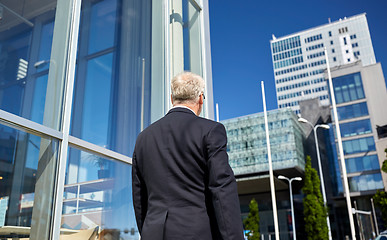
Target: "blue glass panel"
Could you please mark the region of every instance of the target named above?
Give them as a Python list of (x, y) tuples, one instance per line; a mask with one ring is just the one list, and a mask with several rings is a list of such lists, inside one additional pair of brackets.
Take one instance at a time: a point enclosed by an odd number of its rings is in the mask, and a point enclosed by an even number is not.
[(366, 120), (363, 120), (351, 122), (340, 124), (340, 128), (341, 134), (342, 137), (346, 137), (359, 135), (371, 133), (372, 132), (371, 123), (369, 119), (364, 119)]
[(343, 141), (343, 147), (344, 153), (345, 155), (357, 153), (362, 152), (374, 151), (375, 149), (375, 143), (373, 137), (366, 137), (368, 138), (363, 138), (351, 140)]
[(340, 107), (337, 108), (338, 116), (339, 120), (343, 120), (353, 118), (359, 117), (363, 116), (368, 115), (368, 109), (366, 101), (361, 103), (356, 104)]
[(375, 190), (384, 188), (382, 178), (380, 173), (376, 173), (378, 174), (372, 174), (362, 175), (350, 178), (349, 179), (349, 187), (351, 192), (364, 191)]
[(98, 145), (121, 153), (130, 156), (133, 152), (136, 137), (141, 130), (141, 126), (147, 127), (150, 121), (151, 55), (151, 0), (145, 0), (138, 4), (118, 4), (116, 0), (107, 0), (99, 1), (83, 0), (82, 5), (82, 15), (79, 33), (79, 40), (72, 113), (71, 134), (74, 136)]
[(115, 38), (115, 27), (117, 11), (117, 0), (105, 0), (96, 3), (92, 5), (91, 10), (90, 30), (89, 43), (89, 54), (103, 50), (110, 47), (113, 47)]
[[(50, 59), (51, 53), (51, 48), (53, 35), (54, 23), (53, 21), (48, 23), (47, 23), (42, 26), (42, 33), (39, 50), (39, 61), (46, 61)], [(37, 68), (37, 71), (41, 71), (46, 70), (49, 68), (49, 64), (44, 64), (44, 66)]]
[(48, 75), (44, 75), (37, 78), (36, 77), (35, 84), (35, 93), (33, 97), (31, 109), (31, 120), (42, 124), (43, 123), (44, 111), (45, 104), (46, 94)]
[(335, 93), (336, 101), (338, 104), (341, 103), (362, 99), (365, 97), (362, 85), (360, 73), (353, 73), (355, 74), (351, 74), (334, 78), (332, 80)]
[(99, 226), (101, 230), (107, 229), (117, 236), (121, 236), (124, 239), (139, 239), (134, 213), (131, 190), (131, 168), (130, 164), (111, 160), (72, 148), (70, 148), (64, 190), (64, 199), (61, 226), (63, 228), (78, 230), (87, 229), (91, 227)]
[(346, 159), (346, 165), (348, 173), (359, 172), (365, 171), (376, 170), (380, 169), (379, 162), (377, 155), (370, 155), (368, 156), (358, 157), (354, 158), (350, 158)]
[[(43, 234), (49, 227), (45, 229), (40, 225), (32, 220), (35, 211), (41, 214), (39, 216), (40, 221), (49, 222), (53, 214), (52, 209), (54, 198), (54, 189), (49, 188), (54, 185), (56, 174), (56, 167), (59, 146), (58, 141), (29, 134), (0, 124), (0, 205), (1, 209), (0, 214), (0, 228), (7, 225), (13, 229), (16, 227), (24, 227), (31, 230), (35, 227), (39, 227), (38, 231)], [(11, 237), (15, 239), (23, 238), (30, 233), (25, 232), (21, 235), (19, 231), (15, 231)], [(39, 193), (39, 197), (35, 197), (35, 192)], [(1, 233), (3, 240), (4, 232)], [(43, 205), (45, 210), (41, 211)]]
[[(33, 26), (28, 26), (23, 22), (15, 20), (13, 14), (5, 14), (0, 24), (11, 26), (0, 29), (0, 108), (6, 111), (42, 124), (44, 112), (47, 82), (47, 77), (41, 77), (48, 74), (52, 44), (55, 12), (55, 1), (48, 1), (44, 3), (36, 2), (36, 9), (42, 7), (42, 4), (48, 4), (54, 7), (43, 8), (48, 10), (30, 13), (26, 8), (25, 14), (33, 16), (29, 20), (33, 22)], [(25, 8), (25, 3), (19, 0), (13, 2), (14, 6), (20, 5), (20, 8)], [(57, 71), (58, 66), (54, 66), (55, 70)], [(7, 10), (3, 10), (7, 13)]]
[(101, 146), (106, 146), (108, 143), (107, 136), (108, 138), (109, 118), (111, 97), (112, 73), (112, 64), (113, 54), (111, 53), (89, 61), (87, 68), (87, 73), (84, 96), (84, 105), (82, 125), (83, 126), (81, 135), (83, 139)]

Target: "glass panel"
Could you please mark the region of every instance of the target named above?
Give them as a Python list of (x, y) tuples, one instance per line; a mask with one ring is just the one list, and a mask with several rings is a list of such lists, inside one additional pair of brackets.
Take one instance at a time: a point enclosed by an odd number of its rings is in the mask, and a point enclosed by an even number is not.
[(44, 138), (32, 135), (0, 124), (0, 227), (7, 226), (12, 232), (12, 234), (0, 231), (0, 239), (9, 238), (16, 239), (30, 237), (34, 239), (48, 239), (49, 232), (54, 200), (53, 196), (58, 156), (58, 141)]
[[(53, 36), (54, 23), (56, 8), (56, 0), (39, 1), (5, 0), (0, 3), (2, 10), (2, 17), (0, 27), (0, 109), (4, 110), (16, 115), (21, 116), (39, 123), (43, 123), (43, 117), (45, 110), (45, 101), (48, 77), (47, 77), (50, 65), (54, 61), (50, 59)], [(52, 66), (53, 72), (58, 71), (57, 66)], [(49, 125), (52, 123), (48, 123), (44, 125)]]
[(353, 118), (359, 117), (363, 116), (368, 115), (368, 108), (366, 102), (362, 102), (362, 103), (355, 104), (346, 106), (340, 107), (337, 108), (338, 116), (339, 120), (343, 120)]
[[(229, 163), (236, 175), (245, 174), (264, 171), (268, 171), (267, 158), (267, 149), (266, 144), (263, 114), (255, 114), (247, 116), (228, 120), (222, 122), (225, 126), (228, 139), (228, 144), (227, 148), (229, 156)], [(279, 169), (297, 166), (303, 169), (304, 165), (303, 145), (302, 147), (303, 138), (302, 131), (291, 110), (284, 110), (268, 112), (268, 122), (270, 133), (270, 140), (272, 151), (273, 169)], [(243, 141), (240, 140), (243, 136)]]
[(368, 138), (363, 138), (351, 140), (343, 141), (343, 147), (344, 153), (345, 155), (357, 153), (361, 152), (365, 152), (374, 151), (375, 149), (375, 143), (373, 137), (366, 137)]
[(97, 226), (103, 235), (111, 234), (116, 239), (139, 239), (132, 203), (131, 182), (131, 166), (128, 164), (108, 159), (72, 148), (70, 148), (68, 164), (66, 170), (66, 177), (64, 191), (64, 196), (62, 222), (61, 228), (65, 230), (61, 234), (69, 234), (73, 230), (77, 230), (76, 233), (72, 232), (74, 238), (79, 234), (92, 233)]
[(116, 16), (117, 14), (117, 0), (105, 0), (107, 1), (102, 1), (92, 4), (91, 8), (90, 25), (90, 36), (88, 40), (89, 42), (89, 54), (103, 50), (114, 46), (115, 30), (116, 29), (115, 24), (117, 20)]
[(377, 155), (370, 155), (368, 156), (358, 157), (354, 158), (350, 158), (346, 159), (346, 164), (348, 173), (358, 172), (374, 170), (378, 170), (380, 169), (379, 162)]
[(366, 120), (363, 120), (351, 122), (340, 124), (341, 136), (344, 137), (354, 136), (358, 135), (367, 134), (372, 132), (371, 123), (369, 119), (364, 119)]
[(183, 20), (184, 24), (183, 31), (184, 53), (184, 70), (193, 72), (199, 75), (202, 75), (202, 67), (201, 44), (200, 11), (194, 6), (190, 0), (183, 0)]
[(362, 85), (360, 73), (353, 73), (355, 74), (351, 74), (334, 78), (332, 79), (333, 83), (333, 86), (335, 90), (335, 94), (336, 100), (338, 104), (340, 103), (357, 100), (358, 99), (362, 99), (365, 97)]
[(151, 20), (151, 0), (141, 1), (130, 1), (108, 0), (98, 1), (84, 0), (82, 4), (76, 72), (72, 118), (71, 134), (82, 139), (106, 148), (131, 156), (134, 146), (136, 137), (142, 128), (146, 127), (150, 121), (150, 96), (151, 84), (150, 80)]
[(349, 187), (351, 192), (364, 191), (380, 189), (384, 189), (383, 184), (382, 178), (380, 173), (376, 173), (378, 174), (372, 174), (362, 175), (354, 177), (348, 179), (349, 181)]

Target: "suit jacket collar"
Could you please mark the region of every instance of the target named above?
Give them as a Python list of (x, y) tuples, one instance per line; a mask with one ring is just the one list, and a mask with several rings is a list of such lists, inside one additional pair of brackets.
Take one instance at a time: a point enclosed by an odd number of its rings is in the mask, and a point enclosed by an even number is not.
[(192, 110), (182, 107), (176, 106), (178, 107), (175, 107), (169, 110), (167, 114), (167, 115), (173, 112), (182, 112), (192, 114), (196, 116), (196, 115)]

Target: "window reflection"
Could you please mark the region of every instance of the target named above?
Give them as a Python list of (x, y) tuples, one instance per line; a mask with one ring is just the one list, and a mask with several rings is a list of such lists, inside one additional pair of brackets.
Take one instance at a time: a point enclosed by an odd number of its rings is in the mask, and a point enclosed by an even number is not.
[(368, 155), (370, 156), (365, 156), (353, 158), (350, 158), (346, 159), (346, 165), (348, 173), (359, 172), (373, 170), (378, 170), (380, 169), (379, 162), (377, 155)]
[(363, 89), (361, 77), (360, 73), (353, 73), (355, 74), (351, 74), (335, 78), (332, 80), (335, 93), (336, 102), (339, 104), (342, 103), (356, 100), (365, 98), (364, 92)]
[(64, 196), (62, 222), (61, 228), (84, 231), (93, 228), (98, 227), (102, 235), (105, 233), (111, 233), (119, 239), (138, 239), (138, 234), (132, 205), (131, 186), (131, 167), (129, 164), (111, 160), (85, 152), (70, 147), (68, 165), (66, 171), (66, 177), (64, 191)]
[[(38, 228), (42, 237), (44, 230), (48, 234), (50, 220), (52, 215), (53, 197), (52, 191), (54, 182), (58, 150), (58, 142), (22, 132), (0, 124), (0, 227), (7, 226), (14, 230), (13, 238), (28, 237), (34, 233)], [(24, 232), (17, 229), (18, 226), (26, 227)], [(1, 232), (0, 238), (4, 237)]]
[[(48, 68), (49, 64), (42, 66), (34, 66), (38, 61), (50, 60), (54, 23), (56, 1), (52, 0), (41, 2), (33, 2), (17, 0), (9, 1), (1, 1), (3, 11), (3, 15), (0, 26), (0, 109), (29, 119), (39, 123), (43, 123), (44, 110), (45, 106), (44, 102), (46, 94), (47, 78), (42, 75), (48, 75)], [(13, 14), (8, 8), (20, 15)], [(31, 24), (26, 24), (27, 20)]]
[(93, 1), (86, 0), (82, 2), (81, 22), (77, 60), (72, 119), (71, 134), (82, 139), (98, 145), (130, 156), (132, 154), (136, 137), (141, 129), (143, 115), (143, 125), (148, 126), (150, 119), (150, 40), (151, 0), (133, 2), (114, 0)]

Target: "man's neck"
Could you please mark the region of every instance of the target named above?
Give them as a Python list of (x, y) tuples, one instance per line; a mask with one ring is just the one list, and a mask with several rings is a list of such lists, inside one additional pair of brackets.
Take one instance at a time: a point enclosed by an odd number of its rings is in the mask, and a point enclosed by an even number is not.
[(199, 115), (198, 114), (199, 107), (194, 104), (176, 104), (172, 106), (175, 107), (181, 107), (190, 109), (195, 115)]

